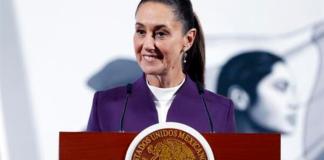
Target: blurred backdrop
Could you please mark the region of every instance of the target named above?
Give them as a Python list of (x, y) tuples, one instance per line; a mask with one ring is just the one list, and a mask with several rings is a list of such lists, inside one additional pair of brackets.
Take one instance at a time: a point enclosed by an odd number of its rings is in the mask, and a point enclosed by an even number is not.
[[(18, 160), (22, 159), (35, 160), (58, 160), (58, 136), (60, 131), (83, 131), (86, 127), (95, 90), (101, 90), (124, 84), (137, 78), (141, 73), (135, 61), (132, 40), (134, 29), (134, 14), (138, 1), (60, 0), (0, 0), (0, 160)], [(237, 113), (247, 123), (238, 125), (239, 132), (277, 132), (282, 133), (281, 159), (324, 159), (324, 131), (322, 114), (324, 113), (324, 60), (324, 0), (248, 0), (244, 1), (220, 0), (211, 1), (203, 0), (192, 0), (194, 8), (200, 18), (206, 37), (207, 49), (206, 88), (214, 92), (220, 92), (219, 88), (224, 87), (222, 94), (233, 99), (236, 105)], [(232, 80), (230, 84), (223, 84), (220, 79), (221, 75)], [(254, 61), (243, 56), (250, 54), (260, 59)], [(244, 75), (252, 77), (260, 77), (257, 81), (252, 81)], [(269, 57), (282, 60), (268, 62)], [(259, 76), (260, 67), (266, 71)], [(254, 98), (250, 94), (255, 90)], [(251, 66), (252, 62), (260, 62)], [(240, 64), (244, 66), (236, 66), (232, 64)], [(259, 108), (255, 111), (250, 112), (254, 108)], [(247, 70), (235, 70), (244, 68)], [(242, 77), (239, 73), (245, 73)]]

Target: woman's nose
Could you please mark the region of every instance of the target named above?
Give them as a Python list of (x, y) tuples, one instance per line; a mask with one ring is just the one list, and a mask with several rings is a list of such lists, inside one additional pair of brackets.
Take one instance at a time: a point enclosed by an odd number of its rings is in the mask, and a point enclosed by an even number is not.
[(296, 86), (292, 87), (292, 89), (289, 95), (289, 106), (292, 110), (296, 110), (300, 108), (301, 104), (301, 102), (299, 98), (299, 95), (298, 95)]
[(151, 36), (146, 36), (144, 41), (143, 48), (146, 50), (150, 52), (154, 50), (155, 48), (155, 42), (153, 37)]
[(300, 105), (301, 106), (300, 102), (301, 103), (297, 95), (296, 94), (292, 94), (294, 95), (290, 97), (289, 102), (289, 108), (293, 110), (295, 110), (299, 109)]

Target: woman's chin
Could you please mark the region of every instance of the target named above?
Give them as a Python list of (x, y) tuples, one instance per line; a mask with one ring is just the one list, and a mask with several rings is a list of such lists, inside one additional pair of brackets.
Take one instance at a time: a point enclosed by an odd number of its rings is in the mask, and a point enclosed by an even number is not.
[(288, 135), (294, 132), (295, 126), (287, 125), (286, 126), (282, 126), (271, 129), (274, 130), (276, 132), (286, 135)]
[(287, 126), (289, 127), (285, 127), (282, 132), (283, 134), (288, 135), (294, 133), (296, 128), (295, 126)]
[(155, 67), (142, 67), (143, 72), (147, 75), (161, 75), (163, 72), (163, 70)]

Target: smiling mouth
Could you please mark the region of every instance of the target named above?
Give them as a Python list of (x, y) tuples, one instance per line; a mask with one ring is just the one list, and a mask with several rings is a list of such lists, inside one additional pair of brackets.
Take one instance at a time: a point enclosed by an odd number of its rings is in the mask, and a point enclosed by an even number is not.
[(143, 59), (149, 62), (151, 62), (155, 60), (159, 60), (162, 59), (160, 56), (156, 55), (143, 55)]

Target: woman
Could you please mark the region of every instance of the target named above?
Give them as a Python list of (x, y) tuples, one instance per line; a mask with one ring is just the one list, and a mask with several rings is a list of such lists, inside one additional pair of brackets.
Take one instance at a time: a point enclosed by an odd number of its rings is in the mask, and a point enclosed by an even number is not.
[(292, 76), (288, 68), (283, 59), (269, 52), (263, 51), (249, 51), (233, 57), (223, 66), (219, 76), (218, 82), (217, 93), (227, 96), (233, 100), (235, 105), (235, 111), (237, 126), (239, 132), (275, 132), (287, 134), (292, 132), (295, 128), (297, 119), (298, 102), (296, 98), (296, 87)]
[(134, 39), (134, 45), (137, 62), (144, 73), (143, 76), (131, 85), (116, 88), (100, 92), (96, 92), (90, 117), (87, 130), (92, 131), (140, 131), (154, 124), (169, 121), (182, 123), (190, 126), (199, 131), (234, 132), (234, 126), (233, 105), (230, 100), (202, 89), (204, 82), (205, 50), (203, 33), (197, 18), (193, 11), (190, 0), (141, 0), (137, 8), (135, 17), (136, 21)]

